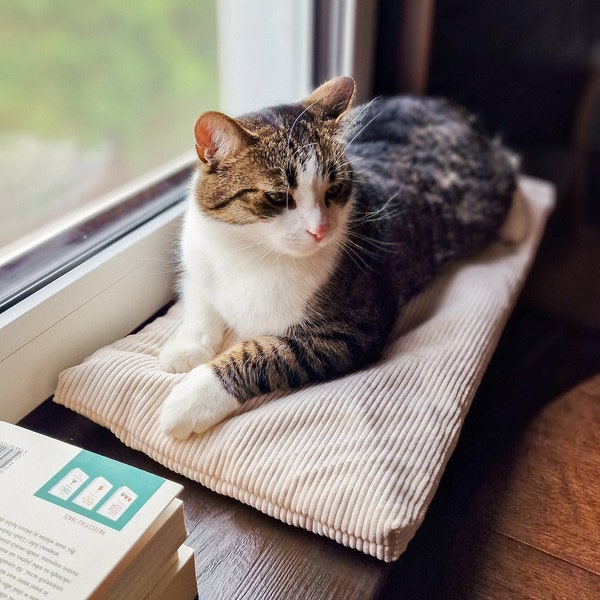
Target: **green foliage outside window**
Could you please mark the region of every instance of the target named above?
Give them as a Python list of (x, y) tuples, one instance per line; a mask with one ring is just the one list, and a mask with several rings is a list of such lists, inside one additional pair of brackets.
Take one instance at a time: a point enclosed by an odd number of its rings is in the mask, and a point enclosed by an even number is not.
[(51, 217), (57, 206), (67, 210), (193, 148), (192, 127), (200, 111), (218, 107), (216, 19), (216, 0), (19, 0), (0, 0), (0, 195), (0, 209), (5, 214), (0, 230), (0, 245)]

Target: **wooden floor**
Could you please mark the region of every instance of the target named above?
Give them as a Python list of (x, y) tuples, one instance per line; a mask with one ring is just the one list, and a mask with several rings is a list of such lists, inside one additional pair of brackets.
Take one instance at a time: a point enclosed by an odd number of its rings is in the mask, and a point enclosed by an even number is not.
[(468, 512), (465, 529), (456, 537), (444, 574), (442, 589), (444, 598), (472, 599), (571, 598), (575, 600), (600, 599), (600, 374), (548, 404), (532, 422), (519, 439), (499, 460), (478, 492)]
[(424, 522), (402, 557), (391, 566), (305, 531), (285, 525), (238, 502), (219, 495), (170, 472), (141, 453), (125, 447), (109, 431), (54, 403), (46, 402), (22, 422), (25, 426), (184, 483), (185, 516), (196, 558), (199, 599), (366, 600), (392, 600), (564, 598), (578, 600), (600, 597), (600, 377), (555, 402), (550, 400), (600, 370), (600, 336), (560, 325), (520, 308), (511, 319), (471, 409), (460, 438)]

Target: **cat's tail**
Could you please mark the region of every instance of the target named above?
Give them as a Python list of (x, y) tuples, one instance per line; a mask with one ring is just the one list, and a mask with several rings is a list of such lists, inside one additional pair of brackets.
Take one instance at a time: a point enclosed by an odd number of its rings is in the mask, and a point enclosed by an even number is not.
[(521, 164), (521, 156), (507, 148), (499, 137), (496, 137), (491, 140), (491, 150), (492, 164), (496, 177), (495, 183), (498, 191), (501, 194), (514, 193), (517, 186), (517, 178)]
[(495, 169), (497, 176), (497, 191), (502, 195), (506, 194), (510, 199), (510, 205), (504, 222), (499, 231), (499, 237), (502, 242), (510, 244), (517, 244), (522, 242), (526, 237), (529, 230), (529, 217), (526, 203), (518, 184), (518, 176), (521, 164), (521, 157), (507, 148), (498, 137), (492, 140), (492, 151)]
[(507, 244), (517, 244), (522, 242), (527, 236), (529, 229), (529, 216), (528, 209), (525, 198), (520, 188), (516, 188), (509, 210), (504, 222), (499, 231), (499, 240)]

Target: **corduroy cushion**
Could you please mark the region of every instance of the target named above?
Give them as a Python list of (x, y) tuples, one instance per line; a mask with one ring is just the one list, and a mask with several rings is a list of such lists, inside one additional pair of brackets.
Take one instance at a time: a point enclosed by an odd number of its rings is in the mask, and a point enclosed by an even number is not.
[(466, 413), (529, 269), (552, 205), (550, 186), (524, 179), (522, 188), (530, 214), (529, 235), (517, 248), (496, 243), (481, 255), (441, 276), (403, 311), (386, 354), (378, 364), (340, 379), (288, 393), (252, 399), (231, 418), (205, 433), (182, 441), (161, 434), (156, 426), (160, 408), (173, 385), (187, 375), (166, 373), (160, 369), (157, 357), (161, 346), (176, 327), (179, 317), (178, 305), (139, 332), (102, 349), (61, 374), (54, 400), (111, 429), (125, 444), (142, 451), (164, 465), (220, 493), (231, 496), (285, 522), (325, 536), (388, 562), (398, 558), (422, 521), (456, 441)]

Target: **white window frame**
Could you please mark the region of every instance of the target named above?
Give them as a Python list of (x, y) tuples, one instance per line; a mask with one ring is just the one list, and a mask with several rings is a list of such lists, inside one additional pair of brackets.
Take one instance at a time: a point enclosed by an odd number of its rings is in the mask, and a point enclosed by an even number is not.
[(368, 101), (371, 97), (373, 66), (375, 50), (378, 0), (316, 0), (316, 10), (321, 21), (316, 28), (316, 35), (320, 53), (315, 62), (315, 84), (338, 75), (352, 75), (356, 82), (355, 104)]
[[(81, 361), (97, 349), (128, 334), (174, 298), (174, 246), (185, 204), (181, 203), (174, 206), (19, 303), (0, 314), (0, 419), (15, 423), (53, 394), (60, 371)], [(249, 4), (246, 0), (220, 0), (218, 13), (221, 67), (222, 110), (235, 115), (272, 103), (296, 100), (307, 94), (312, 87), (313, 0), (284, 1), (278, 0), (258, 0)], [(256, 43), (257, 7), (265, 14), (276, 14), (283, 26), (264, 30), (260, 49)], [(357, 19), (348, 19), (346, 36), (355, 39)], [(295, 36), (281, 35), (284, 27), (294, 27)], [(369, 0), (350, 0), (349, 5), (371, 4)], [(264, 57), (264, 46), (275, 49)]]
[(3, 313), (0, 317), (0, 379), (3, 388), (0, 397), (0, 419), (15, 423), (51, 395), (55, 389), (58, 375), (65, 368), (81, 361), (96, 349), (126, 335), (171, 300), (173, 293), (172, 247), (183, 206), (178, 204)]

